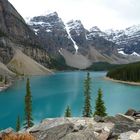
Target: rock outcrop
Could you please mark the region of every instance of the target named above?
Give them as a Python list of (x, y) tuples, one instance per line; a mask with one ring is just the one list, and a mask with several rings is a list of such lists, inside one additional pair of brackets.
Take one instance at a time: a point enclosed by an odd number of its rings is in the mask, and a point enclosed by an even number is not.
[[(21, 136), (24, 139), (25, 136), (25, 140), (29, 140), (26, 138), (29, 138), (31, 140), (140, 140), (140, 123), (137, 118), (134, 117), (139, 114), (139, 111), (135, 111), (135, 110), (130, 109), (125, 113), (129, 115), (118, 114), (115, 116), (110, 116), (102, 117), (96, 116), (93, 118), (84, 118), (80, 117), (66, 118), (58, 118), (46, 119), (37, 124), (30, 128), (26, 130), (22, 130), (18, 132), (14, 132), (14, 130), (10, 128), (2, 131), (0, 131), (0, 138), (8, 138), (12, 137), (17, 138), (13, 140), (20, 140)], [(131, 112), (135, 112), (135, 116), (133, 113)], [(5, 140), (9, 140), (11, 139), (7, 139)]]
[[(15, 49), (16, 50), (18, 47), (24, 53), (42, 65), (46, 66), (47, 68), (47, 64), (49, 60), (49, 58), (46, 51), (42, 46), (41, 48), (41, 44), (38, 38), (35, 34), (29, 27), (21, 16), (16, 10), (9, 2), (8, 0), (0, 0), (0, 62), (1, 62), (6, 65), (12, 60), (16, 53)], [(29, 74), (28, 71), (27, 74)]]

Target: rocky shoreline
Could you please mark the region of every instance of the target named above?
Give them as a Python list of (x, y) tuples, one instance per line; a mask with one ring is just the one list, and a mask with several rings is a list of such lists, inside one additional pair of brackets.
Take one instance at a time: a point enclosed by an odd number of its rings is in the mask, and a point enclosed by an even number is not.
[(23, 130), (19, 132), (15, 132), (12, 128), (7, 129), (0, 132), (0, 139), (5, 140), (10, 140), (14, 137), (16, 138), (13, 140), (20, 140), (21, 136), (23, 140), (140, 140), (140, 112), (132, 109), (130, 109), (124, 114), (118, 114), (114, 116), (110, 116), (104, 117), (95, 116), (94, 118), (84, 118), (80, 117), (74, 118), (76, 117), (70, 118), (57, 118), (47, 119), (43, 120), (40, 124), (36, 125), (35, 125), (31, 128), (27, 130)]
[(0, 85), (0, 92), (5, 90), (9, 88), (12, 84), (13, 83), (9, 83), (9, 84)]
[(138, 86), (140, 86), (140, 83), (136, 82), (131, 82), (127, 81), (117, 80), (107, 77), (104, 77), (105, 80), (109, 80), (115, 82), (126, 84)]

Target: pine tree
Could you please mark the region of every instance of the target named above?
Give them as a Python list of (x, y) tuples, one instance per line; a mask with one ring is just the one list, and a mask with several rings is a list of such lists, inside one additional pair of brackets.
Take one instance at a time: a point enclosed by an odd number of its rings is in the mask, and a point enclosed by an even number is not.
[(32, 110), (32, 97), (30, 87), (30, 81), (28, 77), (27, 79), (26, 88), (25, 103), (25, 124), (24, 125), (26, 126), (24, 126), (26, 129), (32, 127), (33, 125)]
[(8, 84), (8, 80), (7, 76), (5, 76), (4, 83), (5, 85)]
[(4, 76), (0, 75), (0, 82), (3, 82), (3, 77)]
[(91, 107), (92, 109), (91, 104), (91, 93), (90, 89), (91, 83), (90, 73), (88, 71), (87, 76), (84, 82), (84, 92), (85, 100), (84, 104), (83, 117), (91, 117), (92, 113)]
[(72, 117), (71, 110), (71, 109), (68, 105), (65, 112), (65, 117)]
[(106, 110), (103, 99), (102, 100), (103, 93), (102, 95), (102, 91), (100, 88), (98, 91), (98, 96), (96, 100), (95, 111), (94, 115), (97, 115), (103, 117), (107, 115)]
[(17, 117), (16, 127), (16, 131), (17, 133), (20, 129), (20, 116)]

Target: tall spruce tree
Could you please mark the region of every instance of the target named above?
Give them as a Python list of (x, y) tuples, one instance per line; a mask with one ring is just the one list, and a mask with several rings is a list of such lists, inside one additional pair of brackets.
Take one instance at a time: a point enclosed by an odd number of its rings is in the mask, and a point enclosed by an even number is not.
[(65, 117), (72, 117), (71, 109), (68, 105), (65, 112)]
[(91, 104), (91, 90), (90, 92), (91, 88), (90, 90), (91, 82), (90, 74), (88, 71), (87, 76), (84, 82), (84, 95), (85, 99), (84, 104), (83, 117), (91, 117), (92, 113), (92, 110), (91, 107), (92, 109)]
[(20, 116), (17, 117), (16, 126), (16, 131), (17, 133), (20, 129)]
[(102, 98), (103, 96), (102, 91), (100, 88), (98, 91), (98, 96), (96, 100), (95, 110), (94, 115), (97, 115), (103, 117), (107, 115), (106, 110), (106, 106), (105, 108), (104, 102)]
[(30, 87), (30, 82), (29, 78), (27, 78), (26, 87), (25, 103), (25, 122), (24, 126), (26, 129), (31, 127), (35, 124), (33, 124), (32, 111), (32, 97)]

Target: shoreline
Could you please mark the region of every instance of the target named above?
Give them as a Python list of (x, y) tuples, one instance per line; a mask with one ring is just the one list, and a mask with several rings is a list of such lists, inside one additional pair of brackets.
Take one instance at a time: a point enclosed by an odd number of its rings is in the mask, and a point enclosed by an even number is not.
[(10, 83), (3, 86), (0, 86), (0, 92), (1, 92), (9, 88), (12, 84), (13, 83)]
[(116, 80), (108, 77), (104, 77), (105, 80), (109, 80), (113, 82), (121, 83), (130, 85), (139, 86), (140, 86), (140, 83), (136, 82), (124, 81), (120, 80)]

